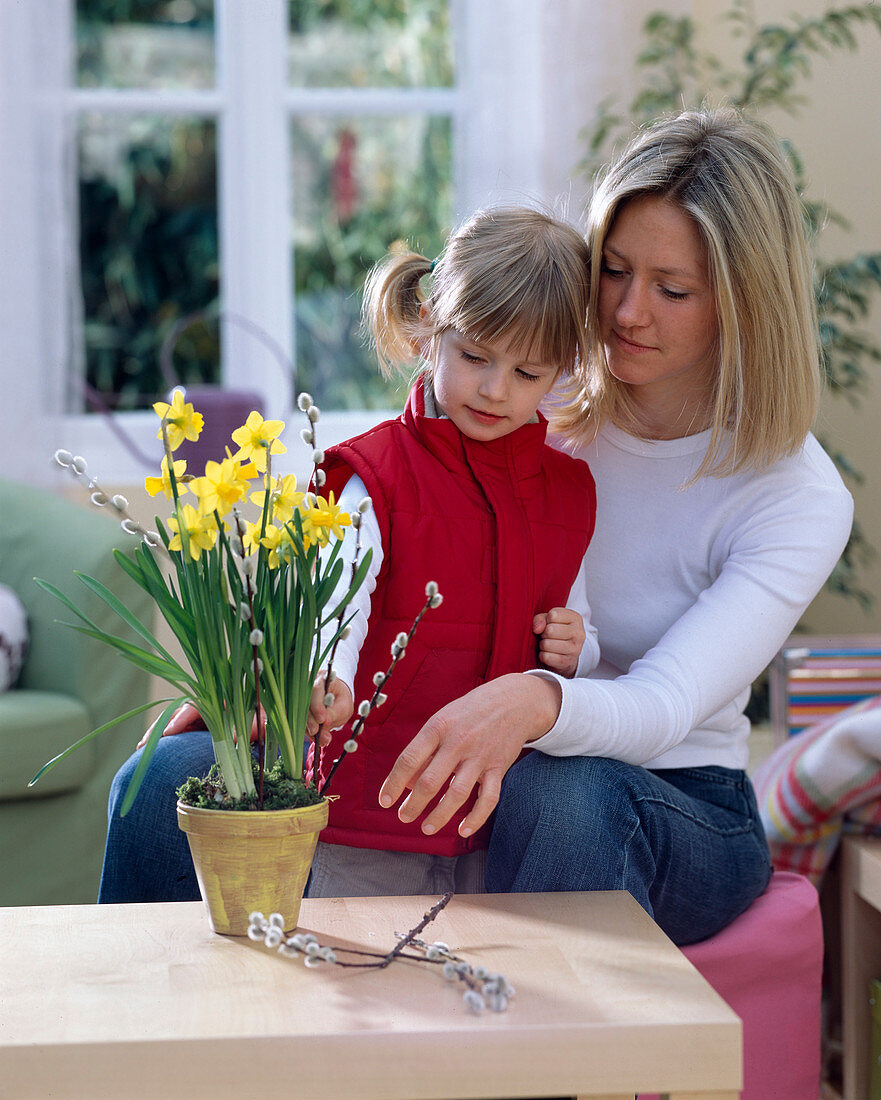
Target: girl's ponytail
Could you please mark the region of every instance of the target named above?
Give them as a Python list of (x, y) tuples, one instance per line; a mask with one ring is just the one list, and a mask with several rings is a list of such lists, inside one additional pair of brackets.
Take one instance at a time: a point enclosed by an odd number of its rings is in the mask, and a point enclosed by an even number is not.
[(407, 374), (419, 356), (419, 345), (426, 331), (421, 312), (426, 299), (420, 287), (420, 280), (431, 271), (431, 261), (418, 253), (406, 251), (394, 251), (372, 269), (366, 281), (362, 309), (362, 323), (375, 347), (382, 373), (387, 377), (395, 373)]

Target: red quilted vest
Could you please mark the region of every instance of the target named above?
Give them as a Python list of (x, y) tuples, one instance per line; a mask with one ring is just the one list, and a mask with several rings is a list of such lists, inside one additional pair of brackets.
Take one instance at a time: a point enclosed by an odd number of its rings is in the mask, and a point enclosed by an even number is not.
[[(440, 607), (427, 613), (384, 690), (389, 700), (368, 717), (357, 751), (346, 756), (333, 780), (329, 824), (320, 837), (324, 841), (368, 848), (455, 856), (488, 844), (488, 827), (464, 840), (455, 831), (465, 809), (434, 836), (423, 836), (418, 823), (401, 823), (395, 809), (380, 808), (377, 793), (402, 749), (437, 710), (488, 679), (537, 666), (536, 638), (531, 629), (535, 613), (564, 605), (594, 528), (595, 488), (588, 466), (545, 445), (545, 419), (488, 444), (463, 437), (451, 420), (425, 417), (422, 384), (418, 381), (402, 415), (326, 452), (326, 486), (338, 496), (353, 472), (362, 479), (372, 500), (381, 533), (384, 558), (372, 598), (368, 633), (360, 654), (354, 688), (355, 705), (373, 695), (373, 674), (388, 667), (392, 642), (399, 631), (407, 631), (425, 599), (425, 583), (436, 580), (444, 599)], [(322, 776), (326, 775), (349, 731), (345, 727), (322, 753)]]

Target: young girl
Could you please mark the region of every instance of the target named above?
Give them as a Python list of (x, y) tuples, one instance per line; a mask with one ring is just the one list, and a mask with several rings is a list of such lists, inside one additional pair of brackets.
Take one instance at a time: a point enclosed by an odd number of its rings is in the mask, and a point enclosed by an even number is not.
[[(388, 701), (370, 716), (358, 744), (333, 777), (330, 822), (318, 846), (308, 893), (314, 896), (482, 891), (487, 830), (463, 838), (451, 827), (429, 835), (378, 805), (379, 786), (399, 753), (434, 711), (490, 678), (542, 665), (566, 677), (592, 669), (599, 653), (594, 631), (564, 606), (594, 528), (595, 490), (587, 464), (548, 448), (539, 404), (561, 374), (571, 373), (584, 358), (589, 259), (586, 244), (574, 229), (531, 208), (506, 208), (480, 212), (454, 234), (435, 263), (414, 253), (394, 253), (370, 276), (364, 312), (385, 371), (422, 365), (402, 416), (326, 452), (325, 485), (350, 512), (366, 494), (374, 501), (361, 536), (373, 549), (372, 566), (359, 597), (352, 635), (334, 659), (333, 706), (325, 709), (323, 681), (314, 696), (311, 732), (344, 726), (357, 702), (373, 695), (373, 674), (388, 667), (391, 643), (424, 604), (426, 582), (437, 582), (444, 602), (425, 616), (386, 690)], [(174, 792), (187, 776), (211, 766), (210, 737), (191, 731), (185, 737), (162, 737), (135, 805), (123, 820), (116, 811), (137, 761), (137, 754), (119, 771), (112, 789), (100, 902), (182, 900), (199, 896), (185, 838), (175, 825)], [(190, 706), (173, 718), (165, 733), (190, 731), (198, 717)], [(323, 751), (321, 770), (325, 775), (349, 733), (344, 728)]]
[[(594, 675), (569, 680), (549, 672), (507, 676), (481, 686), (431, 719), (395, 765), (380, 794), (384, 806), (410, 791), (398, 814), (413, 823), (449, 775), (456, 775), (463, 798), (473, 783), (496, 790), (507, 769), (493, 827), (485, 884), (494, 891), (629, 890), (675, 942), (684, 944), (712, 935), (750, 905), (766, 886), (771, 867), (747, 767), (749, 723), (743, 713), (751, 685), (786, 639), (836, 563), (850, 532), (853, 500), (811, 431), (821, 379), (809, 257), (800, 202), (779, 143), (763, 126), (730, 110), (706, 110), (659, 121), (641, 133), (610, 167), (592, 197), (588, 236), (592, 254), (591, 339), (581, 389), (567, 404), (563, 426), (596, 477), (599, 523), (572, 598), (583, 589), (602, 643), (602, 658)], [(463, 816), (450, 798), (424, 818), (431, 832)], [(460, 832), (473, 832), (494, 802), (492, 796), (463, 817)], [(525, 743), (535, 749), (515, 763)]]
[[(587, 302), (587, 250), (576, 231), (532, 209), (516, 208), (480, 212), (452, 236), (436, 263), (409, 251), (394, 253), (370, 275), (363, 311), (385, 373), (422, 364), (403, 415), (326, 452), (326, 484), (351, 512), (366, 493), (374, 503), (361, 534), (373, 548), (372, 568), (357, 601), (352, 633), (334, 657), (333, 705), (325, 709), (323, 677), (315, 689), (310, 726), (345, 727), (356, 703), (374, 694), (373, 675), (388, 666), (390, 645), (422, 606), (427, 580), (438, 583), (444, 603), (425, 617), (386, 689), (388, 701), (370, 715), (357, 746), (334, 775), (329, 824), (319, 842), (309, 887), (311, 896), (434, 892), (447, 886), (470, 892), (481, 891), (486, 829), (464, 839), (451, 826), (429, 836), (379, 806), (378, 788), (399, 753), (433, 712), (488, 679), (537, 665), (536, 634), (542, 663), (567, 677), (595, 664), (599, 650), (592, 630), (587, 645), (580, 615), (563, 608), (593, 529), (593, 481), (586, 466), (545, 445), (546, 424), (537, 407), (563, 371), (570, 372), (583, 352), (583, 323)], [(321, 755), (323, 778), (348, 735), (344, 728)]]

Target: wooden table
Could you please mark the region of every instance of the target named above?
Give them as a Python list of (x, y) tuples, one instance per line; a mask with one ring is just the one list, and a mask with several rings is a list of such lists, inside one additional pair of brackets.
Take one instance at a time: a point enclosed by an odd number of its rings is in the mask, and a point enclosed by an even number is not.
[(846, 837), (842, 841), (840, 950), (841, 956), (843, 1063), (843, 1096), (848, 1097), (869, 1097), (871, 1061), (871, 1033), (870, 980), (881, 977), (881, 839)]
[[(0, 1098), (45, 1098), (208, 1097), (386, 1100), (557, 1096), (630, 1097), (637, 1091), (658, 1091), (693, 1100), (735, 1100), (741, 1086), (741, 1026), (738, 1018), (626, 893), (457, 895), (426, 931), (429, 940), (442, 939), (470, 962), (503, 973), (518, 991), (507, 1012), (473, 1015), (461, 999), (462, 987), (425, 964), (397, 962), (379, 973), (329, 966), (309, 969), (254, 942), (211, 934), (202, 903), (0, 908)], [(437, 898), (403, 898), (306, 900), (301, 910), (301, 929), (314, 932), (322, 943), (389, 950), (396, 932), (412, 928)]]

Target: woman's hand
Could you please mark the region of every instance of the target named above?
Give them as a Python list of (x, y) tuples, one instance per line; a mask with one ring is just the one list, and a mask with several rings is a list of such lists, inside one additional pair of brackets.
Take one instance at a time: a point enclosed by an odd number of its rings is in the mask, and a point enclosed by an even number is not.
[(555, 723), (561, 703), (561, 690), (557, 681), (519, 673), (503, 676), (484, 684), (442, 708), (422, 728), (398, 758), (380, 790), (379, 800), (382, 807), (391, 807), (407, 789), (410, 793), (399, 808), (398, 817), (405, 822), (416, 820), (443, 787), (447, 790), (421, 826), (424, 834), (433, 834), (449, 821), (478, 785), (478, 796), (474, 806), (457, 828), (463, 838), (475, 832), (488, 818), (497, 803), (504, 774), (518, 757), (524, 745), (546, 733)]
[[(332, 730), (339, 729), (348, 722), (354, 712), (354, 702), (351, 690), (338, 676), (334, 678), (329, 688), (325, 687), (325, 676), (322, 671), (316, 679), (313, 689), (307, 721), (307, 735), (314, 740), (320, 726), (321, 727), (320, 746), (324, 747), (330, 743)], [(332, 695), (335, 699), (330, 706), (325, 706), (324, 699), (326, 694)]]
[(586, 638), (582, 616), (572, 609), (556, 607), (547, 612), (536, 615), (533, 622), (533, 632), (540, 636), (539, 653), (542, 664), (549, 669), (567, 678), (573, 678), (577, 671), (579, 658)]
[[(205, 725), (200, 713), (192, 703), (185, 703), (176, 709), (169, 720), (162, 736), (169, 736), (191, 731), (195, 729), (204, 729)], [(137, 744), (138, 749), (143, 748), (156, 725), (158, 718), (150, 726)]]

